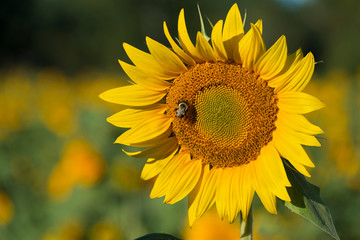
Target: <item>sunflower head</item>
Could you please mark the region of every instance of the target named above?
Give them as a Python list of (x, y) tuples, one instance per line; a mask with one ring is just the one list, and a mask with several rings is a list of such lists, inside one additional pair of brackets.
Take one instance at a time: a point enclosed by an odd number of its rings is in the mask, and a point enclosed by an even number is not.
[(126, 106), (125, 109), (108, 118), (109, 122), (117, 126), (130, 129), (120, 136), (115, 142), (131, 146), (148, 148), (138, 152), (127, 152), (131, 157), (148, 158), (141, 175), (144, 180), (156, 178), (150, 197), (165, 197), (164, 203), (174, 203), (189, 195), (189, 216), (190, 224), (215, 204), (220, 216), (232, 222), (241, 211), (244, 219), (246, 219), (255, 191), (269, 212), (276, 213), (276, 197), (286, 201), (290, 201), (286, 188), (290, 186), (285, 170), (282, 158), (286, 159), (303, 175), (310, 176), (306, 167), (315, 167), (301, 145), (321, 146), (314, 136), (323, 132), (320, 128), (310, 123), (302, 114), (322, 108), (324, 104), (314, 97), (302, 92), (312, 76), (315, 64), (313, 55), (309, 53), (304, 57), (301, 50), (288, 55), (285, 36), (281, 36), (271, 47), (267, 49), (262, 38), (262, 20), (257, 21), (248, 32), (244, 32), (241, 16), (237, 4), (233, 4), (225, 20), (220, 20), (213, 26), (210, 42), (198, 31), (195, 46), (190, 39), (185, 23), (184, 10), (180, 11), (178, 23), (178, 36), (180, 47), (172, 38), (164, 21), (164, 32), (171, 49), (147, 37), (146, 42), (150, 53), (144, 52), (124, 43), (125, 50), (134, 65), (119, 61), (121, 66), (133, 82), (132, 85), (109, 90), (100, 95), (104, 100)]

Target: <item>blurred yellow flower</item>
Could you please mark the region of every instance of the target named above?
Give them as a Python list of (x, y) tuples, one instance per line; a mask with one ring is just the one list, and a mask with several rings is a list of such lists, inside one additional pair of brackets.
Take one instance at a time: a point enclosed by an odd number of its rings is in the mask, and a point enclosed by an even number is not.
[(194, 224), (191, 228), (187, 226), (184, 233), (184, 240), (238, 240), (240, 237), (240, 223), (238, 222), (231, 224), (226, 221), (222, 221), (214, 210), (210, 210), (210, 211), (204, 214), (202, 218), (201, 218), (196, 222)]
[(2, 226), (8, 224), (12, 218), (14, 213), (14, 209), (13, 204), (11, 200), (7, 195), (7, 194), (0, 190), (0, 226)]
[(19, 69), (14, 69), (0, 77), (0, 140), (6, 137), (7, 133), (16, 130), (20, 128), (28, 121), (33, 117), (31, 105), (32, 99), (32, 95), (33, 89), (27, 73), (24, 73), (24, 71)]
[(115, 186), (122, 190), (126, 190), (129, 191), (133, 190), (137, 190), (144, 186), (146, 183), (139, 178), (140, 170), (135, 167), (134, 165), (130, 164), (116, 162), (112, 167), (111, 165), (110, 175), (111, 179)]
[(43, 237), (42, 240), (80, 240), (84, 238), (84, 229), (83, 225), (79, 222), (75, 221), (70, 221), (72, 222), (67, 222), (58, 227), (56, 230), (47, 232)]
[(317, 94), (321, 100), (325, 102), (327, 106), (324, 110), (321, 115), (314, 113), (309, 117), (316, 119), (321, 122), (326, 133), (326, 138), (325, 142), (328, 148), (327, 153), (329, 158), (335, 162), (340, 174), (349, 178), (353, 177), (359, 170), (360, 165), (359, 160), (359, 156), (354, 145), (353, 139), (353, 135), (350, 124), (350, 104), (354, 104), (349, 98), (352, 86), (351, 79), (345, 72), (338, 70), (334, 70), (328, 73), (323, 79), (327, 81), (313, 81), (306, 90), (311, 94)]
[(65, 148), (63, 155), (59, 163), (55, 167), (49, 178), (48, 185), (48, 191), (51, 196), (55, 198), (66, 196), (71, 191), (75, 184), (79, 184), (82, 186), (87, 187), (91, 186), (100, 180), (103, 176), (105, 168), (105, 164), (104, 160), (89, 143), (83, 140), (75, 140), (68, 143)]
[[(220, 219), (217, 215), (215, 210), (211, 209), (210, 211), (204, 214), (202, 218), (201, 218), (191, 227), (187, 224), (183, 234), (185, 240), (236, 240), (240, 239), (240, 225), (239, 220), (233, 223), (229, 223)], [(279, 236), (275, 238), (269, 238), (264, 236), (260, 233), (258, 227), (257, 229), (258, 223), (253, 230), (254, 238), (256, 240), (269, 240), (273, 239), (280, 240), (285, 240), (287, 239)], [(260, 215), (255, 219), (259, 219)]]
[(97, 222), (91, 229), (89, 235), (89, 240), (121, 240), (123, 239), (122, 234), (118, 227), (117, 227), (113, 224), (106, 222)]
[(124, 80), (121, 80), (120, 76), (107, 74), (102, 74), (95, 72), (86, 73), (80, 74), (73, 79), (72, 79), (75, 83), (76, 95), (78, 102), (86, 108), (91, 108), (104, 109), (104, 107), (114, 110), (120, 110), (112, 104), (99, 100), (98, 95), (107, 89), (116, 87), (120, 85), (124, 85), (128, 83)]
[(72, 133), (76, 129), (77, 125), (76, 118), (77, 120), (77, 115), (75, 103), (75, 95), (68, 83), (67, 79), (60, 71), (53, 69), (47, 69), (40, 72), (37, 77), (37, 83), (36, 87), (37, 91), (37, 95), (36, 95), (41, 117), (47, 127), (54, 132), (60, 135), (64, 135)]

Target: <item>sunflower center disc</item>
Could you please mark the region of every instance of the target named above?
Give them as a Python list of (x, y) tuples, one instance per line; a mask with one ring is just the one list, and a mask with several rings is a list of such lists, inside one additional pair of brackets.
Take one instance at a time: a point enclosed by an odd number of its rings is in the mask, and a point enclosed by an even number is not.
[(217, 86), (205, 90), (201, 92), (199, 92), (195, 99), (195, 107), (197, 114), (197, 119), (195, 127), (204, 138), (217, 144), (229, 147), (235, 147), (239, 146), (246, 136), (247, 131), (251, 122), (251, 113), (240, 93), (226, 86)]
[[(268, 86), (266, 82), (240, 65), (231, 63), (218, 62), (212, 63), (207, 62), (194, 66), (174, 80), (173, 84), (168, 93), (166, 101), (168, 107), (167, 114), (173, 118), (173, 131), (177, 138), (182, 150), (189, 152), (192, 158), (201, 159), (204, 164), (209, 164), (214, 167), (228, 167), (237, 166), (256, 160), (262, 147), (272, 140), (272, 133), (275, 129), (276, 115), (278, 111), (276, 97), (272, 88)], [(187, 103), (187, 109), (183, 118), (175, 117), (181, 101)]]

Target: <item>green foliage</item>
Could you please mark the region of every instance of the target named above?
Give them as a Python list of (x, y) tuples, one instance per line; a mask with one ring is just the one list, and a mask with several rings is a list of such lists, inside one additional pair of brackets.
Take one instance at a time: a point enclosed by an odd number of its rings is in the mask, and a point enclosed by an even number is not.
[[(175, 37), (178, 13), (181, 8), (185, 9), (187, 25), (191, 35), (199, 29), (198, 18), (196, 11), (196, 4), (193, 0), (177, 1), (140, 1), (121, 0), (88, 1), (84, 0), (72, 1), (68, 0), (60, 1), (37, 0), (29, 1), (14, 0), (4, 2), (0, 10), (0, 36), (0, 66), (5, 66), (22, 63), (37, 67), (54, 66), (64, 71), (72, 73), (84, 69), (95, 68), (118, 71), (117, 58), (126, 58), (121, 47), (122, 42), (128, 42), (140, 48), (145, 50), (144, 37), (149, 36), (162, 42), (166, 42), (161, 25), (164, 20), (168, 22), (169, 29)], [(312, 51), (317, 61), (322, 60), (326, 61), (317, 71), (326, 70), (336, 67), (348, 68), (354, 73), (358, 66), (357, 56), (360, 54), (357, 41), (360, 37), (359, 31), (353, 31), (353, 26), (359, 26), (358, 10), (360, 5), (360, 1), (328, 1), (324, 0), (314, 1), (285, 1), (281, 4), (277, 1), (269, 1), (261, 0), (255, 1), (245, 0), (238, 3), (243, 17), (246, 10), (249, 12), (246, 28), (253, 22), (261, 18), (264, 22), (264, 37), (267, 45), (271, 44), (282, 34), (286, 34), (289, 46), (289, 53), (302, 46), (304, 52)], [(201, 1), (201, 8), (204, 15), (210, 17), (211, 22), (216, 23), (227, 11), (234, 1)], [(301, 2), (295, 8), (293, 2)]]
[(197, 7), (200, 20), (201, 30), (202, 35), (204, 36), (207, 41), (211, 40), (210, 39), (210, 38), (207, 34), (205, 28), (203, 19), (200, 8), (199, 4), (198, 3)]
[(240, 217), (240, 239), (245, 240), (252, 240), (253, 238), (253, 220), (252, 211), (252, 207), (251, 207), (249, 212), (248, 217), (246, 221), (243, 220), (241, 214)]
[(306, 180), (304, 176), (295, 170), (290, 164), (291, 163), (286, 162), (285, 167), (288, 177), (292, 187), (288, 188), (288, 192), (292, 202), (285, 202), (285, 206), (295, 213), (303, 217), (332, 236), (335, 240), (340, 240), (335, 228), (329, 209), (320, 196), (320, 190), (318, 186), (313, 185)]

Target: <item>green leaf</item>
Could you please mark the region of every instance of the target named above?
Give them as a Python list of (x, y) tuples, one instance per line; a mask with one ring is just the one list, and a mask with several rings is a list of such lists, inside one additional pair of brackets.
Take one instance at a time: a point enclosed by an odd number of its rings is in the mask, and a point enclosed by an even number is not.
[(245, 9), (244, 14), (243, 22), (243, 26), (245, 26), (247, 15), (247, 9)]
[(168, 234), (162, 233), (150, 233), (152, 234), (148, 234), (143, 236), (136, 239), (134, 240), (182, 240), (178, 238)]
[(303, 217), (330, 235), (335, 239), (340, 240), (335, 228), (329, 209), (320, 196), (320, 188), (308, 182), (305, 177), (293, 168), (290, 163), (285, 160), (285, 169), (290, 182), (293, 187), (287, 188), (289, 195), (291, 199), (291, 202), (285, 202), (285, 206), (295, 213)]
[(205, 29), (203, 20), (199, 5), (199, 3), (197, 6), (200, 19), (201, 28), (201, 32), (203, 36), (204, 36), (207, 41), (211, 40), (210, 39), (210, 37), (206, 34), (206, 30)]
[(206, 17), (208, 21), (208, 22), (210, 25), (213, 30), (213, 28), (214, 26), (210, 19), (207, 17)]

